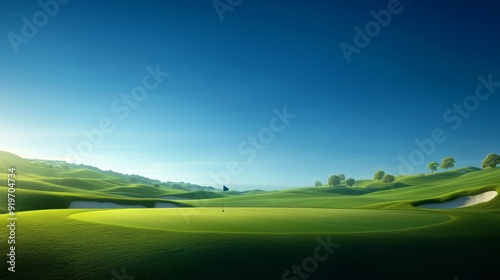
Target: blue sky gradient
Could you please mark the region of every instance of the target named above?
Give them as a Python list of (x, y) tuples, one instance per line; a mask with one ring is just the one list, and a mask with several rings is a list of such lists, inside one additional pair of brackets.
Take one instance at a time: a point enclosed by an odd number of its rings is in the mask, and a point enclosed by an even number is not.
[[(134, 173), (166, 181), (182, 181), (215, 186), (224, 183), (235, 189), (272, 189), (312, 185), (316, 178), (324, 183), (330, 175), (341, 173), (356, 179), (370, 178), (379, 169), (394, 174), (401, 173), (401, 156), (411, 163), (410, 173), (423, 173), (428, 162), (439, 161), (446, 156), (454, 156), (458, 166), (479, 166), (486, 153), (500, 153), (500, 132), (498, 128), (499, 86), (482, 87), (483, 101), (473, 97), (480, 82), (478, 76), (500, 83), (500, 44), (498, 15), (500, 4), (493, 1), (430, 3), (423, 1), (313, 1), (245, 1), (224, 13), (221, 21), (212, 1), (71, 1), (67, 3), (41, 0), (58, 4), (58, 11), (26, 42), (13, 47), (12, 33), (23, 37), (23, 16), (33, 24), (33, 16), (44, 9), (35, 1), (5, 1), (0, 4), (0, 31), (4, 36), (0, 43), (0, 92), (2, 99), (0, 149), (32, 158), (67, 159), (69, 150), (88, 140), (83, 132), (98, 129), (102, 120), (109, 120), (113, 132), (105, 133), (89, 154), (81, 157), (82, 163), (126, 173)], [(371, 11), (387, 10), (389, 2), (401, 9), (359, 53), (352, 54), (349, 64), (338, 45), (344, 42), (354, 46), (355, 26), (363, 30), (366, 24), (374, 20)], [(142, 85), (149, 67), (170, 73), (134, 107), (127, 105), (129, 114), (121, 120), (122, 95), (130, 95), (134, 87)], [(284, 107), (294, 117), (261, 148), (243, 142), (270, 128), (270, 122)], [(427, 154), (414, 143), (431, 137), (435, 128), (440, 128), (447, 137)], [(465, 102), (470, 111), (457, 112), (453, 105)], [(255, 157), (250, 157), (249, 149), (255, 149)]]

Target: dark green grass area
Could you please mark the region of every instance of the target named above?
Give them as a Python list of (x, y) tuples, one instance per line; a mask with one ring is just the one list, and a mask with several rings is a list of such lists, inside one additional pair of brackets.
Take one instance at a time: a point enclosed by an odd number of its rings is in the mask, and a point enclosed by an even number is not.
[[(325, 261), (319, 262), (316, 270), (310, 275), (311, 279), (452, 279), (456, 276), (460, 279), (496, 279), (500, 274), (496, 266), (500, 249), (498, 211), (447, 211), (453, 218), (453, 222), (417, 229), (378, 233), (282, 234), (194, 233), (143, 229), (83, 222), (68, 217), (83, 210), (48, 210), (18, 213), (16, 274), (8, 273), (6, 269), (0, 271), (1, 279), (110, 279), (114, 277), (111, 271), (125, 269), (127, 274), (138, 279), (282, 279), (282, 274), (294, 264), (301, 265), (304, 259), (314, 256), (314, 250), (319, 245), (317, 238), (327, 241), (329, 235), (331, 242), (341, 244)], [(5, 242), (0, 247), (1, 252), (8, 250)], [(2, 215), (0, 220), (5, 220), (6, 216)]]

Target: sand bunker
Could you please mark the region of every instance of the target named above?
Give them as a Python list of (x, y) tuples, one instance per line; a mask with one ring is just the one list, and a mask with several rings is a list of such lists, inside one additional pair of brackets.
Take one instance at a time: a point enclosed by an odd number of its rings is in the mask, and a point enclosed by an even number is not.
[[(74, 201), (70, 204), (69, 208), (82, 208), (86, 209), (91, 208), (145, 208), (145, 206), (141, 205), (127, 205), (108, 202), (102, 202), (82, 201)], [(167, 203), (160, 202), (156, 203), (154, 208), (172, 208), (179, 207), (179, 206), (173, 203)]]
[(472, 196), (465, 196), (449, 201), (441, 203), (432, 203), (419, 205), (418, 207), (426, 208), (431, 209), (444, 209), (459, 208), (466, 207), (490, 201), (497, 196), (497, 191), (488, 191), (486, 192)]
[(69, 208), (145, 208), (145, 206), (139, 205), (126, 205), (108, 202), (102, 202), (82, 201), (74, 201), (70, 204)]

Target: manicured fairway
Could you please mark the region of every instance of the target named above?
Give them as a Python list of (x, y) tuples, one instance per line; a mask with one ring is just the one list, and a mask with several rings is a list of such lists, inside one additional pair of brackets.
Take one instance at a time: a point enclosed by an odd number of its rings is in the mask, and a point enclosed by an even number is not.
[(223, 214), (219, 208), (179, 208), (175, 209), (129, 209), (93, 211), (74, 214), (69, 217), (82, 221), (122, 226), (177, 231), (240, 233), (287, 233), (294, 234), (354, 232), (375, 232), (401, 230), (439, 224), (452, 220), (448, 215), (436, 212), (393, 210), (331, 209), (297, 208), (228, 208)]

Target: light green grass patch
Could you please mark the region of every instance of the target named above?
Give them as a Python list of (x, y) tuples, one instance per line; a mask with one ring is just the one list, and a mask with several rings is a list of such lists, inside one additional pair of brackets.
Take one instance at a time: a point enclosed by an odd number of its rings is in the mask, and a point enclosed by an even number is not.
[(417, 211), (377, 210), (351, 209), (322, 209), (300, 208), (229, 208), (224, 212), (217, 208), (194, 208), (190, 209), (127, 209), (96, 211), (74, 214), (69, 217), (82, 221), (112, 225), (174, 231), (244, 233), (266, 233), (299, 234), (349, 232), (375, 232), (401, 230), (429, 226), (447, 222), (452, 219), (444, 213)]

